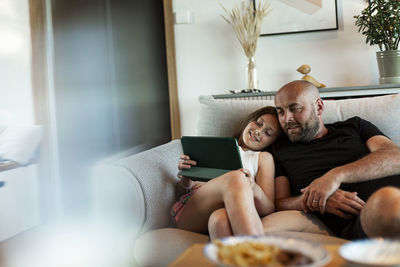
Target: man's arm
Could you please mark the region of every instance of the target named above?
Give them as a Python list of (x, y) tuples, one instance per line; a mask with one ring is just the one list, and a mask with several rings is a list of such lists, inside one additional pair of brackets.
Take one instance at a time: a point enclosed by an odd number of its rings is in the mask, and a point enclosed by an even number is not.
[(356, 161), (337, 168), (336, 172), (340, 183), (352, 183), (359, 182), (400, 174), (400, 148), (393, 142), (385, 136), (373, 136), (367, 140), (366, 145), (370, 152), (368, 155)]
[(385, 136), (378, 135), (372, 137), (367, 140), (366, 145), (370, 152), (369, 154), (358, 160), (333, 169), (327, 172), (326, 174), (315, 180), (308, 186), (302, 190), (305, 196), (303, 200), (305, 204), (309, 207), (317, 206), (321, 213), (324, 213), (327, 199), (337, 190), (342, 183), (353, 183), (371, 180), (385, 177), (393, 175), (400, 174), (400, 150), (398, 146)]
[[(326, 211), (327, 213), (331, 213), (343, 218), (348, 219), (355, 215), (359, 215), (361, 210), (365, 204), (365, 202), (359, 198), (355, 192), (349, 192), (339, 189), (327, 200)], [(290, 191), (290, 187), (288, 178), (284, 176), (280, 176), (275, 179), (275, 207), (277, 211), (284, 210), (300, 210), (305, 212), (309, 212), (310, 210), (304, 203), (304, 194), (296, 197), (292, 197)]]

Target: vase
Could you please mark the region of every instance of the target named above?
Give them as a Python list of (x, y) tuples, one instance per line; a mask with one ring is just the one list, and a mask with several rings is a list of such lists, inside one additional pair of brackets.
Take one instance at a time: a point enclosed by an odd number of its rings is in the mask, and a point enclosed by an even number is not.
[(258, 87), (257, 74), (256, 68), (255, 61), (254, 57), (249, 57), (251, 58), (248, 58), (246, 69), (246, 75), (247, 89), (252, 91)]
[(378, 66), (379, 70), (380, 78), (379, 80), (380, 84), (399, 84), (400, 82), (400, 50), (388, 50), (386, 51), (376, 52)]

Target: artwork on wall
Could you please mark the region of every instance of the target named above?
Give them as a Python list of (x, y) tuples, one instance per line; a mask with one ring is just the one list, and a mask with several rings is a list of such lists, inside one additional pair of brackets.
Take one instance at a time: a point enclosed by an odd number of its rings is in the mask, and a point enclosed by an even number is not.
[[(309, 32), (331, 30), (338, 30), (337, 9), (337, 0), (269, 0), (270, 2), (271, 13), (264, 19), (260, 36), (270, 35)], [(254, 0), (256, 5), (258, 0)]]

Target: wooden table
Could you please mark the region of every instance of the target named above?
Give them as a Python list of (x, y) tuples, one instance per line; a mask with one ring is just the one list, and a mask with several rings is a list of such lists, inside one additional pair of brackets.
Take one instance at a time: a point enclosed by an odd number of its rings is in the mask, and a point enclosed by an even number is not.
[[(202, 252), (205, 244), (194, 244), (186, 250), (176, 259), (168, 266), (171, 267), (188, 267), (186, 266), (195, 267), (217, 267), (217, 265), (212, 262), (205, 257)], [(342, 267), (347, 266), (345, 260), (338, 254), (338, 250), (341, 245), (325, 245), (324, 247), (327, 249), (331, 256), (331, 261), (323, 267)]]

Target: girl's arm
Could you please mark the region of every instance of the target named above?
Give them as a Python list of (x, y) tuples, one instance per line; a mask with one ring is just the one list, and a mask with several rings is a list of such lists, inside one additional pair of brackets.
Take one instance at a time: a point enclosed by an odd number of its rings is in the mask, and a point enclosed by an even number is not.
[(275, 206), (277, 211), (286, 210), (298, 210), (306, 212), (308, 212), (307, 205), (306, 207), (303, 203), (303, 199), (304, 195), (302, 195), (294, 197), (291, 196), (289, 180), (286, 176), (280, 176), (275, 178)]
[(194, 187), (198, 187), (204, 184), (206, 182), (195, 181), (191, 181), (189, 178), (181, 176), (182, 175), (177, 175), (180, 179), (177, 183), (175, 187), (176, 192), (176, 196), (180, 196), (186, 193), (191, 189)]
[(265, 216), (273, 212), (274, 212), (274, 177), (275, 171), (273, 157), (270, 153), (266, 152), (260, 152), (259, 156), (258, 165), (258, 170), (255, 179), (255, 183), (253, 187), (254, 199), (256, 208), (260, 216)]
[[(197, 181), (193, 181), (188, 178), (183, 176), (178, 173), (177, 176), (180, 179), (177, 184), (178, 186), (177, 190), (178, 190), (179, 195), (191, 189), (192, 187), (204, 184), (204, 182)], [(189, 156), (181, 154), (178, 163), (178, 167), (179, 171), (189, 168), (192, 166), (196, 165), (196, 161), (191, 160)]]

